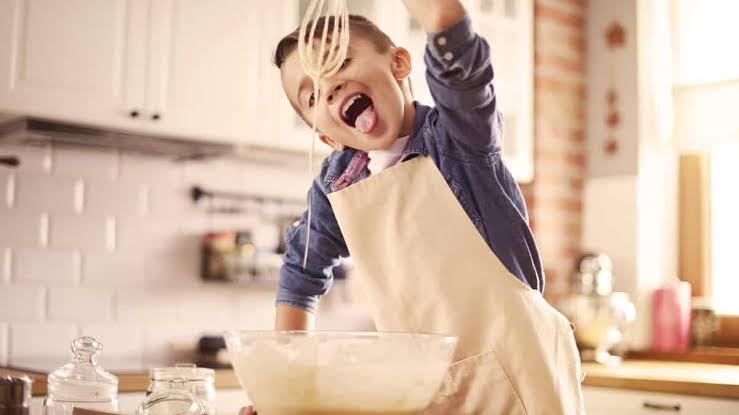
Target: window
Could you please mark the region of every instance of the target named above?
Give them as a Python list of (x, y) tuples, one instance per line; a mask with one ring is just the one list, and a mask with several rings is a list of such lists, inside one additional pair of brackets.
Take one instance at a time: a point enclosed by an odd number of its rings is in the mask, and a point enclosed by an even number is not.
[(739, 302), (736, 297), (739, 292), (739, 268), (736, 261), (737, 239), (739, 235), (739, 187), (736, 182), (739, 177), (739, 144), (719, 146), (711, 151), (710, 168), (710, 231), (712, 290), (713, 304), (719, 314), (730, 314), (739, 315)]
[(739, 269), (736, 265), (736, 241), (739, 234), (739, 191), (736, 183), (739, 176), (739, 120), (735, 110), (739, 105), (739, 54), (727, 52), (736, 48), (735, 43), (739, 36), (739, 28), (735, 18), (739, 13), (739, 2), (732, 0), (676, 0), (673, 25), (674, 101), (675, 138), (681, 152), (680, 175), (680, 276), (694, 286), (694, 295), (703, 296), (711, 300), (713, 307), (722, 318), (719, 342), (724, 345), (739, 346), (739, 302), (735, 299), (739, 290)]

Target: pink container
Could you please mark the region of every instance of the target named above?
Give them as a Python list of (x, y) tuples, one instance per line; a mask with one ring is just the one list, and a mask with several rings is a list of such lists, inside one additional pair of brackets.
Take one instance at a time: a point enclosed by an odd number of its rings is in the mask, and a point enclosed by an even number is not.
[(691, 300), (691, 287), (689, 283), (675, 280), (656, 290), (653, 295), (653, 307), (652, 311), (653, 325), (653, 349), (660, 351), (686, 351), (690, 346)]

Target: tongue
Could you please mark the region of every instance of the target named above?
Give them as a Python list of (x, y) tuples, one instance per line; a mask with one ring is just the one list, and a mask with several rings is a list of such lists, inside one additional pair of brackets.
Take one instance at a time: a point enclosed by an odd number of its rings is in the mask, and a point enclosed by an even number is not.
[(373, 106), (370, 106), (365, 110), (357, 117), (355, 121), (355, 125), (356, 129), (365, 134), (372, 130), (375, 125), (377, 120), (377, 116)]

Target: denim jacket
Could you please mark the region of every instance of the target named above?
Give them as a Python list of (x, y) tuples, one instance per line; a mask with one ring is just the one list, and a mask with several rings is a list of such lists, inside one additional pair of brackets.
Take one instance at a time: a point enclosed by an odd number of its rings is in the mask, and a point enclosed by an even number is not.
[[(426, 78), (435, 104), (433, 108), (416, 103), (416, 112), (410, 141), (400, 161), (420, 155), (431, 157), (445, 178), (451, 190), (493, 252), (513, 275), (534, 289), (544, 291), (544, 275), (538, 251), (528, 223), (527, 211), (521, 192), (502, 159), (501, 148), (501, 120), (493, 83), (493, 69), (487, 42), (473, 32), (469, 17), (465, 16), (461, 21), (444, 31), (429, 34), (425, 52)], [(313, 182), (309, 192), (312, 215), (308, 261), (305, 270), (302, 265), (305, 246), (307, 214), (285, 233), (287, 249), (280, 275), (276, 304), (287, 304), (314, 311), (319, 297), (329, 289), (333, 278), (333, 268), (340, 264), (342, 258), (350, 255), (327, 196), (369, 176), (367, 153), (348, 148), (331, 154), (323, 162), (320, 174)]]

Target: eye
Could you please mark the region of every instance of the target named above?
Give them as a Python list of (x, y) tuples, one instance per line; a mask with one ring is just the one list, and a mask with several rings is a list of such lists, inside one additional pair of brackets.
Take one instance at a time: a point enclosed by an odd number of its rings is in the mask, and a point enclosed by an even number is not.
[(342, 64), (340, 68), (340, 69), (344, 69), (348, 64), (351, 60), (350, 58), (346, 58)]
[(312, 92), (309, 98), (308, 104), (309, 108), (312, 108), (315, 102), (314, 92), (313, 94)]

